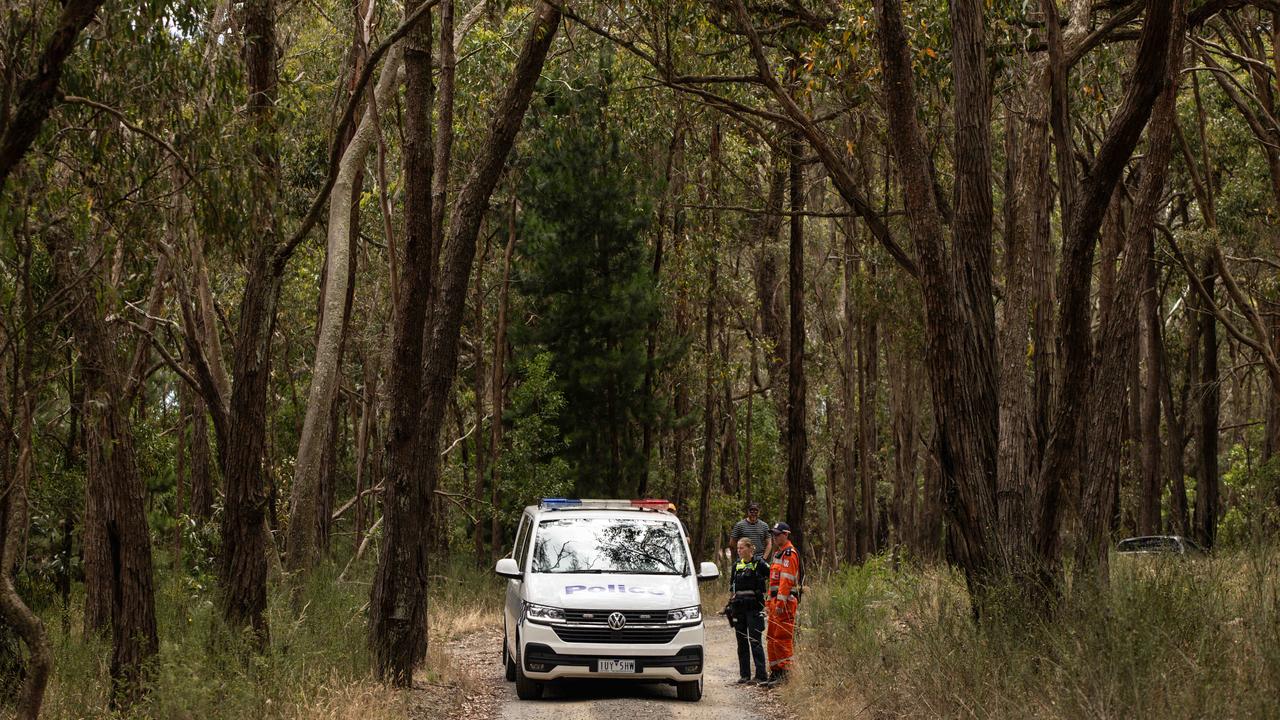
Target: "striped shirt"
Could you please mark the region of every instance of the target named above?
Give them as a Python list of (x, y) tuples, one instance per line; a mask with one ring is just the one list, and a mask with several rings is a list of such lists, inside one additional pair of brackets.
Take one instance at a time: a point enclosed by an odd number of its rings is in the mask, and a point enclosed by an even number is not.
[(731, 530), (730, 538), (734, 544), (742, 537), (749, 537), (755, 544), (755, 553), (759, 554), (764, 552), (768, 544), (771, 534), (770, 525), (762, 520), (758, 520), (753, 524), (744, 518), (736, 523)]

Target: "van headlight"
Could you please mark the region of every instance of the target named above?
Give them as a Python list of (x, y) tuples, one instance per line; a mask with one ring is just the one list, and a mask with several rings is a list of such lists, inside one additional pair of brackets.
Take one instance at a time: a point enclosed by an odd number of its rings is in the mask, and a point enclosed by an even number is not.
[(701, 609), (699, 605), (668, 611), (667, 623), (684, 624), (693, 624), (700, 623), (702, 619)]
[(525, 602), (525, 618), (530, 621), (540, 623), (559, 623), (565, 621), (564, 609)]

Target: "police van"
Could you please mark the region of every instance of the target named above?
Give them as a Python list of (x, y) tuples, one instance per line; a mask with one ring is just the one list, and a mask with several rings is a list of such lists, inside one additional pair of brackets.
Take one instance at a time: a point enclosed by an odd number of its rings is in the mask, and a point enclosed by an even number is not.
[(547, 682), (563, 678), (630, 679), (674, 684), (681, 701), (701, 700), (704, 659), (704, 631), (698, 583), (719, 577), (715, 563), (693, 563), (684, 528), (665, 500), (588, 500), (548, 498), (524, 509), (511, 556), (497, 561), (496, 573), (508, 579), (504, 615), (503, 657), (507, 681), (514, 681), (520, 700), (539, 699)]

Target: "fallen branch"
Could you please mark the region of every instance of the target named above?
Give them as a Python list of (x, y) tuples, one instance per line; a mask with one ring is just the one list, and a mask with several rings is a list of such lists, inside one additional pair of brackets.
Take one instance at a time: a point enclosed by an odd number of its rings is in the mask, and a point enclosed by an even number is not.
[(361, 499), (367, 495), (374, 494), (382, 491), (384, 483), (380, 482), (375, 487), (367, 488), (345, 503), (332, 514), (331, 521), (337, 521)]

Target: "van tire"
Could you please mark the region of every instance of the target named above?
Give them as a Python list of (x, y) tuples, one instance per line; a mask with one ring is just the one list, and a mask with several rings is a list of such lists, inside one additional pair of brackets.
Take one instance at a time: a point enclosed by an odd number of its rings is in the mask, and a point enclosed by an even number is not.
[(543, 684), (527, 677), (523, 669), (523, 663), (518, 661), (514, 663), (516, 667), (515, 680), (517, 697), (521, 700), (536, 700), (541, 698), (543, 693)]
[(677, 683), (677, 696), (679, 700), (689, 702), (698, 702), (702, 698), (703, 688), (702, 680), (687, 682), (681, 682)]
[(502, 657), (505, 668), (505, 680), (508, 682), (514, 682), (516, 679), (516, 673), (517, 667), (508, 649), (507, 637), (504, 635), (502, 646)]

